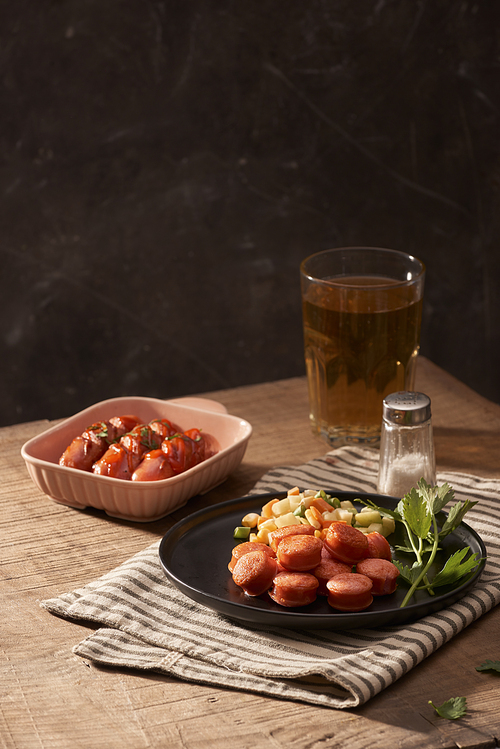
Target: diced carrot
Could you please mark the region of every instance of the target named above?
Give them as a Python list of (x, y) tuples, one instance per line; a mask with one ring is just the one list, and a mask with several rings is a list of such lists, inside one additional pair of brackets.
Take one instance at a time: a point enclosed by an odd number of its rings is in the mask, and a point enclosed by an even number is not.
[(268, 518), (273, 517), (272, 508), (273, 505), (279, 501), (278, 499), (272, 499), (262, 507), (261, 513), (264, 517)]
[[(336, 522), (340, 522), (339, 521), (329, 520), (325, 520), (323, 517), (322, 523), (323, 529), (326, 529), (331, 525)], [(344, 522), (345, 525), (345, 521), (340, 521), (343, 522)]]
[(309, 509), (309, 511), (316, 521), (320, 523), (320, 527), (323, 523), (323, 518), (321, 513), (315, 506), (311, 505)]
[(321, 513), (326, 512), (324, 511), (332, 512), (334, 508), (327, 502), (321, 498), (314, 498), (311, 502), (310, 506), (315, 508)]

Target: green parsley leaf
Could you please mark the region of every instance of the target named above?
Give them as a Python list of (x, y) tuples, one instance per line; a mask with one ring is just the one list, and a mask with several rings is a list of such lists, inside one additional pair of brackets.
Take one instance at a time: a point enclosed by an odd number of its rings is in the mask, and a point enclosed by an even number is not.
[(409, 493), (404, 496), (401, 502), (402, 506), (402, 517), (407, 523), (412, 532), (419, 538), (424, 539), (428, 536), (432, 522), (432, 514), (424, 497), (420, 495), (416, 489), (412, 488)]
[(500, 660), (487, 660), (475, 669), (478, 671), (486, 671), (490, 670), (500, 672)]
[(410, 567), (401, 563), (398, 559), (393, 558), (392, 562), (396, 566), (400, 573), (400, 575), (405, 581), (411, 585), (416, 581), (422, 571), (423, 565), (416, 562)]
[(423, 480), (422, 478), (418, 483), (418, 487), (427, 499), (430, 508), (433, 513), (436, 514), (442, 510), (444, 506), (454, 499), (454, 490), (446, 483), (439, 487), (432, 487)]
[(476, 568), (480, 560), (477, 554), (473, 554), (464, 560), (464, 558), (470, 550), (469, 546), (459, 550), (448, 558), (444, 566), (435, 576), (432, 580), (432, 588), (456, 583), (460, 579)]
[(430, 511), (433, 511), (434, 502), (436, 497), (436, 489), (429, 484), (422, 478), (417, 482), (418, 489), (414, 489), (422, 498), (426, 502), (428, 506)]
[(455, 697), (446, 701), (439, 707), (435, 706), (431, 700), (427, 701), (435, 710), (438, 715), (449, 720), (454, 720), (458, 719), (466, 714), (467, 706), (465, 697)]
[(453, 506), (451, 508), (439, 534), (440, 539), (444, 537), (453, 531), (462, 521), (467, 511), (478, 503), (467, 500), (464, 502), (459, 502)]
[[(402, 545), (394, 544), (393, 548), (398, 551), (406, 553), (414, 553), (414, 548), (410, 544)], [(422, 556), (423, 554), (431, 552), (433, 548), (433, 543), (425, 541), (422, 544), (421, 552)], [(428, 538), (432, 538), (431, 534)], [(438, 549), (442, 548), (438, 546)]]
[(405, 545), (394, 544), (393, 548), (396, 551), (407, 553), (413, 553), (413, 549), (409, 544)]
[(422, 478), (399, 502), (394, 511), (383, 508), (368, 500), (360, 500), (363, 504), (379, 511), (382, 516), (388, 516), (402, 524), (404, 533), (394, 537), (393, 547), (395, 551), (411, 555), (416, 560), (411, 567), (393, 560), (400, 572), (401, 580), (410, 584), (409, 589), (400, 606), (405, 608), (417, 590), (426, 589), (430, 595), (434, 595), (434, 586), (453, 585), (475, 569), (482, 560), (467, 547), (459, 553), (452, 555), (433, 579), (429, 579), (438, 552), (442, 550), (440, 541), (459, 526), (468, 510), (478, 503), (467, 500), (455, 504), (446, 516), (442, 511), (446, 504), (454, 500), (454, 489), (446, 483), (441, 486), (431, 486)]

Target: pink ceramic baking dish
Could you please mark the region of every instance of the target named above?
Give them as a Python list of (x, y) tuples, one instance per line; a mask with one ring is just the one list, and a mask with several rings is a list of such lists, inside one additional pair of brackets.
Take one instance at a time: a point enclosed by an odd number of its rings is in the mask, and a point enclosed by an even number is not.
[[(189, 498), (208, 491), (225, 480), (241, 462), (253, 429), (247, 421), (227, 413), (223, 405), (204, 398), (183, 398), (167, 401), (146, 397), (118, 397), (99, 402), (56, 425), (25, 443), (21, 452), (30, 475), (37, 487), (55, 501), (76, 508), (94, 507), (113, 517), (142, 522), (149, 522), (159, 519), (185, 504)], [(195, 427), (215, 437), (221, 448), (216, 454), (194, 467), (174, 477), (157, 481), (130, 481), (103, 476), (58, 465), (59, 457), (74, 438), (95, 422), (124, 414), (134, 414), (146, 423), (156, 418), (168, 418), (184, 430)]]

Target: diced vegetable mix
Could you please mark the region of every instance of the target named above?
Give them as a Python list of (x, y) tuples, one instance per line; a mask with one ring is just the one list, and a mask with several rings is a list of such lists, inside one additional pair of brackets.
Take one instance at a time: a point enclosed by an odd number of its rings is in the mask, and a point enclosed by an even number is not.
[(363, 507), (359, 512), (352, 502), (347, 500), (341, 501), (321, 490), (308, 489), (302, 492), (296, 487), (287, 491), (287, 496), (282, 499), (272, 499), (262, 507), (260, 514), (248, 513), (234, 532), (234, 539), (269, 544), (269, 533), (280, 527), (297, 524), (310, 525), (315, 528), (315, 535), (323, 540), (329, 526), (335, 522), (343, 522), (358, 529), (365, 534), (377, 532), (387, 538), (395, 529), (394, 518), (384, 515), (377, 509)]

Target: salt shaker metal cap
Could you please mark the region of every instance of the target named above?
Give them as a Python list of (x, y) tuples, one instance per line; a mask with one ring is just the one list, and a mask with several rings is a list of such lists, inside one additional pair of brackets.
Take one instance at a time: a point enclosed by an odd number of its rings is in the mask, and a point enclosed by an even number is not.
[(408, 426), (412, 426), (424, 423), (431, 418), (431, 401), (428, 396), (419, 392), (401, 391), (388, 395), (383, 402), (383, 418), (392, 423)]
[(431, 485), (435, 485), (436, 468), (431, 417), (431, 400), (426, 394), (416, 392), (400, 391), (388, 395), (383, 401), (383, 414), (381, 435), (379, 471), (377, 488), (379, 493), (400, 497), (407, 493), (422, 478)]

